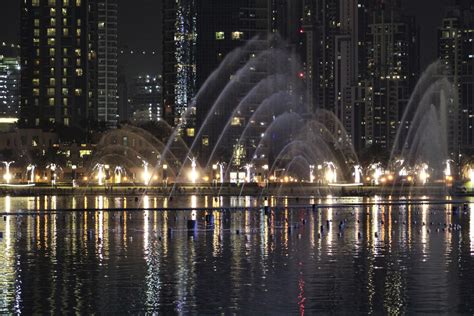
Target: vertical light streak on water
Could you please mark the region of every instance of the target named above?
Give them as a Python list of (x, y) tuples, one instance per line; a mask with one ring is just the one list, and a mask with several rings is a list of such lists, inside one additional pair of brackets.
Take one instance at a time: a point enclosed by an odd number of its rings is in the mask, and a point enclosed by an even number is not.
[[(333, 234), (335, 230), (335, 223), (332, 222), (333, 218), (333, 209), (334, 208), (330, 207), (327, 210), (327, 219), (330, 223), (330, 227), (327, 232), (326, 243), (327, 241), (328, 249), (328, 255), (331, 256), (333, 255), (332, 246), (333, 238)], [(327, 205), (332, 205), (334, 201), (332, 196), (329, 195), (326, 200)]]
[[(427, 227), (421, 226), (421, 231), (422, 251), (423, 257), (426, 257), (429, 252), (429, 236), (426, 228)], [(423, 204), (421, 208), (421, 218), (422, 223), (419, 224), (423, 225), (421, 224), (426, 223), (429, 221), (428, 213), (429, 215), (429, 205), (427, 204)]]

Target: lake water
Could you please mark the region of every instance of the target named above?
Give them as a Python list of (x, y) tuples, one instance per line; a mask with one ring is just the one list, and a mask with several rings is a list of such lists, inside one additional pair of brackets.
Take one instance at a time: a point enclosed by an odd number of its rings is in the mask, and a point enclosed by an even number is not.
[[(425, 205), (384, 205), (381, 198), (357, 198), (312, 200), (270, 199), (269, 203), (290, 206), (270, 212), (257, 208), (262, 202), (251, 198), (176, 197), (172, 201), (151, 197), (140, 199), (129, 198), (40, 196), (36, 197), (0, 197), (0, 211), (9, 214), (0, 218), (0, 313), (44, 314), (49, 313), (144, 313), (149, 312), (195, 314), (237, 313), (244, 314), (362, 313), (367, 314), (396, 313), (474, 313), (474, 221), (470, 210), (452, 213), (450, 205), (441, 204)], [(376, 204), (338, 207), (338, 203), (357, 203), (372, 202)], [(315, 211), (305, 206), (313, 203), (328, 205)], [(150, 210), (164, 207), (197, 209), (195, 210)], [(190, 218), (198, 221), (195, 229), (187, 230)], [(145, 207), (144, 211), (124, 211), (135, 207)], [(222, 209), (206, 212), (200, 207)], [(225, 210), (226, 206), (240, 207), (236, 210)], [(105, 208), (117, 208), (113, 211), (99, 210)], [(34, 210), (51, 210), (40, 214)], [(55, 209), (77, 209), (62, 212)]]

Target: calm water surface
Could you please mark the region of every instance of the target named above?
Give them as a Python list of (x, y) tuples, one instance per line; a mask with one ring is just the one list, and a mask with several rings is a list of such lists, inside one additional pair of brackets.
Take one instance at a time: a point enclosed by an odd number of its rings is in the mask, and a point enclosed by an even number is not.
[[(309, 314), (320, 312), (344, 314), (353, 313), (452, 313), (474, 314), (474, 221), (470, 211), (453, 214), (447, 205), (403, 206), (385, 206), (381, 205), (322, 209), (316, 212), (302, 207), (293, 207), (267, 214), (262, 210), (249, 210), (245, 208), (260, 203), (252, 198), (227, 198), (195, 197), (175, 198), (173, 202), (149, 196), (137, 202), (133, 199), (98, 197), (12, 197), (0, 198), (0, 211), (15, 215), (1, 216), (0, 228), (0, 313), (115, 313), (119, 314), (153, 312), (170, 313)], [(134, 207), (138, 205), (148, 208), (161, 207), (196, 207), (243, 206), (239, 211), (212, 211), (214, 226), (206, 225), (206, 211), (104, 211), (99, 209)], [(23, 215), (36, 209), (78, 208), (74, 211)], [(337, 203), (335, 199), (310, 201), (270, 201), (270, 203)], [(187, 231), (187, 220), (196, 218), (197, 230)], [(352, 202), (375, 201), (358, 199), (344, 200)], [(339, 227), (341, 220), (345, 224), (341, 234)], [(460, 225), (460, 229), (451, 229), (449, 225)], [(82, 211), (81, 208), (92, 208), (97, 211)]]

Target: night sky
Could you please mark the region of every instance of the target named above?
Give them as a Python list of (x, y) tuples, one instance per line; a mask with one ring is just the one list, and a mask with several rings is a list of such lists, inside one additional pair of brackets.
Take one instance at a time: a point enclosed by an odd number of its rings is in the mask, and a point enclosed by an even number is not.
[[(158, 55), (121, 55), (121, 63), (129, 75), (135, 74), (159, 72), (161, 68), (160, 60), (161, 52), (161, 0), (119, 0), (119, 36), (120, 46), (135, 50), (157, 51)], [(450, 4), (453, 0), (403, 0), (408, 13), (416, 15), (421, 29), (421, 59), (423, 68), (436, 58), (437, 29), (444, 14), (444, 3)], [(0, 42), (18, 42), (19, 26), (19, 6), (20, 0), (1, 0), (0, 19)]]

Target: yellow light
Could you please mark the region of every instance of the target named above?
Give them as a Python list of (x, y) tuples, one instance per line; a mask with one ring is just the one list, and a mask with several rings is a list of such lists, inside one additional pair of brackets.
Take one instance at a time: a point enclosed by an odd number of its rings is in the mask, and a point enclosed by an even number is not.
[(384, 177), (383, 176), (380, 180), (381, 183), (385, 183), (386, 182), (386, 178)]
[(159, 179), (158, 178), (158, 176), (156, 175), (152, 178), (155, 180)]
[(391, 181), (394, 179), (393, 175), (390, 174), (388, 177), (388, 180)]
[(371, 179), (372, 178), (368, 177), (367, 176), (366, 181), (370, 181)]
[(88, 181), (88, 177), (86, 176), (84, 177), (83, 178), (84, 181)]
[(203, 177), (203, 179), (205, 182), (209, 181), (209, 177), (208, 176), (204, 176), (206, 177)]
[(123, 177), (123, 180), (126, 181), (128, 180), (127, 177)]
[(47, 180), (48, 179), (46, 175), (44, 178), (44, 180)]
[(408, 176), (407, 179), (408, 181), (412, 181), (413, 180), (412, 176)]
[(41, 177), (38, 175), (36, 176), (36, 180), (40, 180)]
[(284, 177), (284, 182), (288, 182), (289, 181), (289, 177), (287, 176)]

